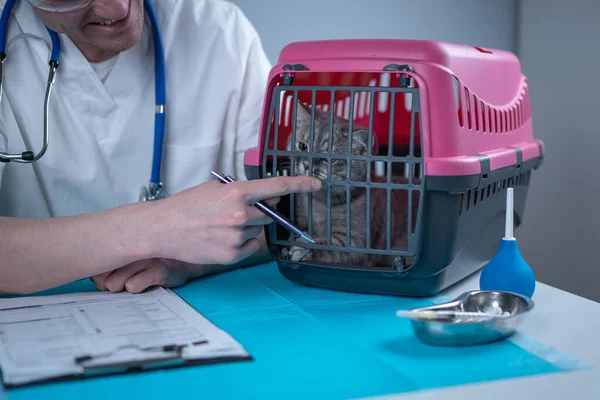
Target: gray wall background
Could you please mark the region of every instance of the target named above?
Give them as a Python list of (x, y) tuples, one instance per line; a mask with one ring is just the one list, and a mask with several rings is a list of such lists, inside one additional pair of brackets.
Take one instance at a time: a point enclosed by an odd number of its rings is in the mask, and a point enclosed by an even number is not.
[(541, 169), (533, 175), (523, 227), (516, 232), (524, 256), (532, 266), (538, 280), (577, 294), (600, 301), (600, 268), (596, 265), (595, 246), (600, 236), (600, 220), (596, 211), (600, 204), (600, 188), (595, 184), (599, 175), (595, 164), (600, 143), (600, 100), (600, 80), (597, 76), (600, 64), (600, 2), (593, 0), (560, 1), (556, 0), (372, 0), (353, 4), (346, 0), (231, 0), (242, 8), (258, 30), (270, 60), (275, 63), (282, 47), (293, 41), (346, 38), (416, 38), (448, 41), (514, 51), (521, 59), (522, 67), (530, 82), (535, 135), (546, 142), (548, 155)]
[(593, 0), (560, 1), (556, 0), (520, 0), (517, 48), (524, 72), (529, 78), (531, 88), (532, 114), (534, 121), (534, 134), (546, 142), (548, 158), (532, 180), (523, 229), (519, 232), (520, 244), (524, 255), (534, 267), (539, 280), (600, 302), (600, 271), (596, 246), (600, 246), (600, 187), (597, 182), (600, 176), (598, 165), (600, 145), (600, 2)]
[(272, 63), (276, 62), (280, 50), (287, 44), (294, 41), (329, 39), (360, 38), (399, 38), (441, 40), (509, 50), (514, 50), (516, 43), (516, 24), (517, 0), (373, 0), (356, 2), (345, 0), (231, 0), (241, 8), (254, 25), (261, 37), (263, 44)]

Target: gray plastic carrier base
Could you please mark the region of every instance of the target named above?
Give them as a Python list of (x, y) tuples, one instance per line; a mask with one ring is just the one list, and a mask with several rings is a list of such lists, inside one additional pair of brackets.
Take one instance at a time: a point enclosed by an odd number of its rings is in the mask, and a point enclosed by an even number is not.
[[(477, 175), (453, 177), (425, 177), (424, 201), (421, 251), (414, 264), (401, 271), (385, 270), (373, 270), (315, 265), (309, 262), (295, 263), (274, 256), (280, 272), (286, 279), (299, 284), (330, 289), (363, 293), (417, 297), (426, 297), (434, 295), (480, 270), (496, 253), (504, 232), (506, 201), (506, 188), (514, 187), (514, 227), (521, 226), (531, 172), (541, 165), (543, 156), (521, 163), (519, 153), (519, 164), (491, 172), (487, 158), (482, 157), (482, 173)], [(260, 168), (245, 166), (248, 179), (260, 178)]]

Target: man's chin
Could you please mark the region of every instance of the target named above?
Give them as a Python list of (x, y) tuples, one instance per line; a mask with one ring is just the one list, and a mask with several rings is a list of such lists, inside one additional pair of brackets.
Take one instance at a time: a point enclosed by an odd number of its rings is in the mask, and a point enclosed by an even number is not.
[(125, 51), (136, 45), (140, 41), (144, 27), (139, 27), (129, 23), (129, 26), (113, 31), (109, 29), (102, 29), (107, 27), (91, 26), (87, 27), (84, 32), (86, 38), (85, 42), (92, 47), (109, 52), (120, 52)]
[(108, 53), (118, 53), (126, 51), (135, 46), (139, 42), (139, 38), (132, 37), (130, 38), (124, 38), (120, 40), (113, 40), (97, 41), (94, 43), (88, 43), (92, 46), (98, 49)]

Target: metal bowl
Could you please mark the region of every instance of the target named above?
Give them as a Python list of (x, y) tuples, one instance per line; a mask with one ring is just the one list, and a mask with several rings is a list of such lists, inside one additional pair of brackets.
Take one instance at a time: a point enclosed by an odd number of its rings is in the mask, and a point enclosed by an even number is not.
[(464, 293), (448, 303), (414, 309), (411, 311), (436, 311), (440, 310), (447, 311), (473, 312), (488, 315), (490, 308), (495, 308), (501, 314), (507, 312), (511, 315), (503, 318), (476, 321), (472, 319), (450, 318), (441, 318), (437, 319), (425, 318), (421, 319), (413, 317), (411, 321), (416, 336), (424, 343), (441, 346), (465, 346), (483, 344), (498, 341), (508, 337), (515, 333), (518, 325), (527, 314), (534, 306), (534, 301), (524, 296), (510, 292), (498, 291), (488, 291), (477, 290)]

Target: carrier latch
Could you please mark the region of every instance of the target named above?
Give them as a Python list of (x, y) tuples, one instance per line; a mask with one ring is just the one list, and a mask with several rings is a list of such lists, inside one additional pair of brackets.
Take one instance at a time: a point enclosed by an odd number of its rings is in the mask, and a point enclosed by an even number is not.
[[(392, 267), (395, 274), (400, 274), (404, 276), (408, 274), (415, 264), (415, 261), (413, 257), (400, 256), (395, 258)], [(406, 260), (410, 259), (410, 261)]]
[[(301, 64), (286, 64), (281, 68), (285, 71), (307, 71), (308, 69), (305, 65)], [(294, 74), (288, 73), (283, 73), (283, 83), (286, 85), (290, 85), (293, 83), (294, 79)]]
[[(386, 71), (407, 71), (414, 72), (414, 69), (409, 65), (389, 64), (385, 66), (384, 66), (383, 70)], [(399, 80), (401, 87), (409, 87), (411, 83), (411, 77), (406, 75), (407, 74), (400, 73)]]

